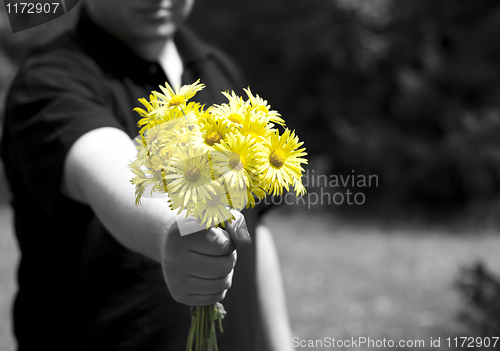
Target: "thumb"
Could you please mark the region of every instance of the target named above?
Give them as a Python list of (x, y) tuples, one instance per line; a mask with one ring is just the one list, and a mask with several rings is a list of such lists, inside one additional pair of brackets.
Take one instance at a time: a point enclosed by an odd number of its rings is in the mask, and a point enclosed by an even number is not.
[(240, 212), (236, 210), (231, 210), (231, 212), (235, 218), (231, 223), (226, 222), (226, 230), (229, 234), (233, 243), (237, 246), (247, 246), (251, 244), (252, 240), (249, 233), (244, 216)]

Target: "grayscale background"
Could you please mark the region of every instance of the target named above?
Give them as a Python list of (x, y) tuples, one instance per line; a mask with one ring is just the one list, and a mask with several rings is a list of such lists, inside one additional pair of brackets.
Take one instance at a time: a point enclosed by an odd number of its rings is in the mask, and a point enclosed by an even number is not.
[[(300, 340), (363, 338), (400, 340), (425, 340), (428, 350), (430, 338), (441, 338), (441, 350), (450, 349), (443, 340), (459, 336), (500, 336), (500, 144), (500, 2), (496, 0), (258, 0), (242, 2), (213, 0), (198, 1), (189, 22), (202, 37), (224, 50), (242, 66), (253, 92), (267, 99), (304, 141), (308, 152), (308, 194), (304, 203), (283, 203), (269, 212), (265, 219), (274, 234), (281, 262), (293, 335)], [(6, 91), (24, 54), (28, 49), (49, 39), (73, 25), (77, 9), (49, 23), (15, 34), (10, 29), (4, 7), (0, 4), (0, 106), (3, 110)], [(0, 350), (12, 350), (14, 346), (10, 319), (18, 254), (12, 227), (12, 214), (8, 204), (7, 187), (3, 175), (0, 179)], [(375, 175), (378, 183), (365, 186), (359, 183), (334, 184), (332, 180), (356, 176), (356, 180)], [(362, 204), (348, 204), (348, 192), (357, 198)]]

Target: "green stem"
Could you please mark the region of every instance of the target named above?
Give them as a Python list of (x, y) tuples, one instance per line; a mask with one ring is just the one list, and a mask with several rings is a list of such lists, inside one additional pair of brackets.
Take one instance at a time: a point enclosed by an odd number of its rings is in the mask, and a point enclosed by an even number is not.
[(218, 319), (221, 332), (222, 332), (222, 327), (221, 320), (223, 316), (219, 310), (218, 305), (214, 304), (207, 306), (201, 306), (191, 307), (191, 312), (192, 316), (190, 329), (188, 334), (188, 338), (186, 347), (186, 351), (192, 351), (193, 344), (195, 341), (195, 351), (218, 351), (215, 326), (215, 320)]

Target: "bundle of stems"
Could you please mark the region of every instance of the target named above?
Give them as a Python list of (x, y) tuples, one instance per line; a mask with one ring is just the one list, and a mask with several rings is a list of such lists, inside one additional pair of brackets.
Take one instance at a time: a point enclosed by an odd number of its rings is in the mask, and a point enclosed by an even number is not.
[(222, 321), (226, 313), (222, 304), (218, 303), (212, 305), (202, 306), (191, 306), (191, 313), (192, 319), (187, 342), (186, 351), (192, 351), (193, 347), (195, 343), (195, 351), (218, 351), (216, 335), (216, 321), (218, 321), (220, 332), (223, 332)]

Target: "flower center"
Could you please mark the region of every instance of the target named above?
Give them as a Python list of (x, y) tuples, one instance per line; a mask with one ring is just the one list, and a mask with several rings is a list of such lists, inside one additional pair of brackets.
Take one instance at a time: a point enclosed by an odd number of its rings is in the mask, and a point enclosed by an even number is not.
[(178, 106), (182, 104), (185, 100), (184, 96), (180, 95), (176, 95), (170, 100), (169, 105), (170, 107), (174, 106)]
[(232, 157), (229, 162), (229, 166), (232, 167), (230, 168), (238, 171), (244, 168), (239, 157)]
[(285, 161), (285, 156), (282, 150), (275, 150), (270, 154), (269, 158), (270, 164), (277, 168), (281, 168), (283, 165)]
[(184, 136), (185, 137), (181, 137), (178, 142), (179, 142), (180, 145), (185, 146), (188, 142), (189, 144), (189, 140), (190, 140), (188, 137)]
[(239, 114), (233, 113), (228, 116), (228, 119), (232, 122), (240, 124), (243, 122), (243, 119)]
[(196, 181), (200, 178), (201, 174), (201, 173), (198, 167), (194, 166), (191, 166), (186, 170), (185, 175), (186, 179), (191, 182), (195, 182)]
[(220, 203), (220, 199), (218, 195), (210, 194), (210, 199), (207, 199), (207, 205), (210, 207), (217, 207)]
[(212, 146), (216, 143), (219, 143), (222, 138), (222, 136), (219, 132), (215, 131), (213, 131), (208, 133), (205, 139), (205, 141), (208, 145)]

